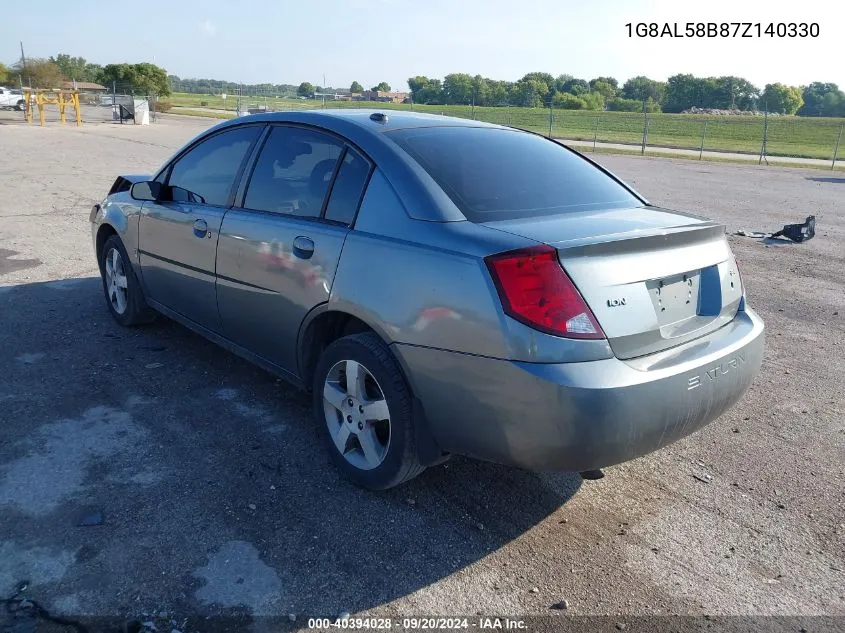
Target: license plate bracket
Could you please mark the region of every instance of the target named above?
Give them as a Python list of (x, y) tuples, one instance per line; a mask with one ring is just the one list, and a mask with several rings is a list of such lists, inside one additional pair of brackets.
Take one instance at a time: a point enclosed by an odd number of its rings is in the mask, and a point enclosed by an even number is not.
[(689, 272), (651, 281), (647, 285), (658, 322), (661, 327), (678, 323), (696, 316), (698, 311), (700, 276), (699, 270)]

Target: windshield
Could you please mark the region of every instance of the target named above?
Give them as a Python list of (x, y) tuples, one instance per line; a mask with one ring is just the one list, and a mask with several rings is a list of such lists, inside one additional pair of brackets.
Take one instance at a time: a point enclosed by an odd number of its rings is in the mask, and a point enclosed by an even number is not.
[(575, 153), (558, 144), (536, 135), (514, 130), (474, 127), (431, 127), (395, 130), (386, 134), (422, 166), (451, 199), (469, 221), (476, 222), (524, 218), (596, 209), (622, 208), (642, 206), (642, 202), (614, 179)]

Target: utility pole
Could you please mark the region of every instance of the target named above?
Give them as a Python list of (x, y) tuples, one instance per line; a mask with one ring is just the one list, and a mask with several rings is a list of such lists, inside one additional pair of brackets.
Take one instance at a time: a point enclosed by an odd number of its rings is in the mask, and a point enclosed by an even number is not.
[(596, 152), (597, 138), (599, 126), (600, 118), (596, 116), (594, 135), (593, 152)]
[(763, 160), (765, 159), (768, 166), (768, 161), (766, 156), (767, 150), (768, 119), (768, 114), (767, 99), (764, 106), (765, 109), (764, 114), (764, 125), (760, 156), (759, 159), (758, 164), (762, 164)]
[[(23, 91), (23, 75), (26, 74), (26, 65), (23, 44), (20, 40), (21, 56), (21, 61), (22, 71), (19, 77), (19, 81), (22, 93)], [(31, 85), (31, 79), (30, 82)]]
[(832, 161), (831, 170), (834, 170), (839, 148), (841, 141), (843, 133), (843, 128), (845, 128), (845, 125), (841, 125), (840, 127), (838, 136), (834, 152)]
[(644, 122), (642, 142), (641, 155), (645, 155), (644, 154), (647, 144), (649, 122), (647, 110), (647, 100), (645, 97), (643, 100), (643, 106)]

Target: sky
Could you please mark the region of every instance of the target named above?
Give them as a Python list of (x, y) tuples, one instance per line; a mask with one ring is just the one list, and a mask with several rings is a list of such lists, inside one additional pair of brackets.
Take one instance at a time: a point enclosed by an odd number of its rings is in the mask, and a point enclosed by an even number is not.
[[(661, 81), (678, 72), (704, 76), (734, 75), (744, 77), (759, 87), (776, 82), (802, 86), (813, 81), (834, 82), (845, 88), (845, 64), (841, 47), (842, 12), (837, 1), (707, 0), (682, 3), (677, 0), (251, 0), (180, 0), (119, 3), (120, 10), (105, 0), (39, 0), (35, 2), (1, 0), (0, 61), (9, 65), (19, 60), (21, 40), (27, 57), (46, 57), (64, 52), (99, 64), (150, 61), (183, 78), (208, 78), (247, 83), (310, 83), (347, 88), (354, 79), (367, 88), (385, 80), (396, 90), (407, 90), (407, 78), (418, 75), (439, 78), (455, 71), (514, 81), (532, 70), (580, 77), (613, 76), (621, 81), (641, 74)], [(816, 22), (819, 26), (818, 38), (647, 39), (628, 36), (628, 23), (679, 23), (681, 32), (687, 22), (762, 22)]]

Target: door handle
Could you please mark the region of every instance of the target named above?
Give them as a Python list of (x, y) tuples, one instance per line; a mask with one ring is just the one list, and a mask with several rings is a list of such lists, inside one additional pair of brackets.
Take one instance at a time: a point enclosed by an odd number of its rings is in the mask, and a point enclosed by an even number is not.
[(298, 257), (304, 259), (310, 259), (314, 252), (314, 242), (310, 238), (303, 236), (298, 236), (293, 241), (293, 253)]
[(205, 238), (208, 231), (207, 221), (201, 219), (197, 219), (193, 224), (193, 232), (196, 237), (201, 238)]

